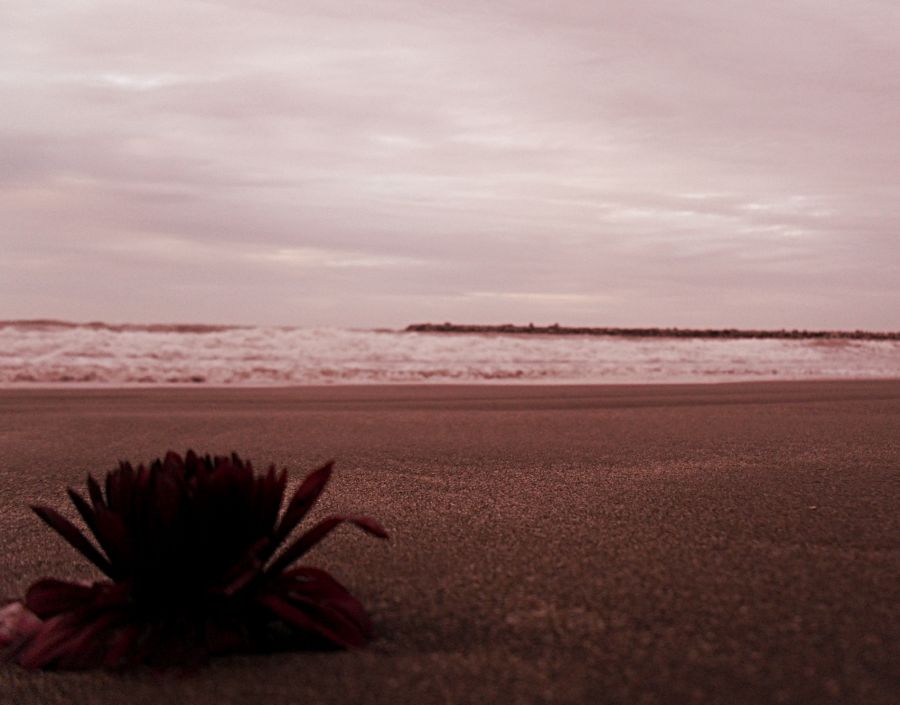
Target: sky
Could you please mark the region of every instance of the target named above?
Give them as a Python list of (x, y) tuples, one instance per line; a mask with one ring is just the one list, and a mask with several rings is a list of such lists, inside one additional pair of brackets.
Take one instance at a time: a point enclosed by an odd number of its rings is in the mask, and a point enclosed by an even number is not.
[(900, 4), (894, 0), (556, 0), (429, 1), (181, 0), (0, 0), (0, 319), (49, 318), (119, 322), (190, 322), (365, 327), (432, 321), (582, 325), (900, 329)]

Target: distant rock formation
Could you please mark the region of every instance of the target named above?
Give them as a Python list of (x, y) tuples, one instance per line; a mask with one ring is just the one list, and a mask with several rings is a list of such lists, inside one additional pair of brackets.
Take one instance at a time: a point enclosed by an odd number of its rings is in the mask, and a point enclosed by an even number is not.
[(564, 327), (557, 324), (546, 326), (504, 324), (480, 325), (455, 324), (447, 322), (439, 324), (432, 323), (412, 324), (406, 327), (405, 332), (444, 333), (471, 333), (562, 335), (575, 335), (639, 337), (747, 339), (839, 339), (862, 340), (900, 340), (900, 331), (888, 332), (878, 332), (858, 330), (852, 331), (830, 331), (788, 330), (784, 329), (776, 330), (708, 329), (673, 328)]

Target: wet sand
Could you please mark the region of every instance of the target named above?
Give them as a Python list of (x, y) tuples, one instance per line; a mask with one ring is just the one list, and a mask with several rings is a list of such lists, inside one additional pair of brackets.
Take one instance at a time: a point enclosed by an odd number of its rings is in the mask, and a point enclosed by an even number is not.
[(65, 485), (82, 486), (86, 471), (106, 472), (121, 458), (146, 461), (168, 450), (237, 451), (260, 465), (273, 461), (297, 478), (333, 456), (338, 471), (318, 510), (361, 510), (382, 520), (393, 536), (389, 544), (343, 529), (310, 555), (309, 562), (329, 569), (370, 607), (379, 636), (366, 651), (228, 657), (193, 675), (32, 673), (0, 665), (0, 702), (21, 705), (355, 704), (610, 703), (830, 703), (878, 705), (900, 703), (900, 381), (708, 385), (536, 387), (532, 386), (346, 387), (261, 390), (0, 390), (0, 596), (16, 596), (41, 575), (88, 579), (93, 574), (26, 509), (31, 501), (66, 506)]

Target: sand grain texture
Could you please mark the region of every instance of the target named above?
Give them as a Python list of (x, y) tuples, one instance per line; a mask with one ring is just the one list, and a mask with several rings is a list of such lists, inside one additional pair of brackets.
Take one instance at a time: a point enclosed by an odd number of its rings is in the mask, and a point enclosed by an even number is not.
[(332, 456), (338, 471), (318, 510), (361, 510), (382, 520), (393, 536), (389, 545), (344, 529), (310, 555), (310, 562), (331, 570), (371, 609), (380, 637), (364, 652), (228, 657), (191, 676), (40, 673), (0, 665), (0, 702), (18, 705), (266, 704), (625, 703), (788, 703), (897, 704), (900, 690), (900, 381), (710, 385), (531, 387), (524, 386), (350, 387), (255, 390), (0, 390), (0, 595), (17, 596), (39, 576), (94, 578), (85, 563), (29, 513), (27, 503), (66, 504), (65, 485), (82, 486), (86, 471), (105, 472), (120, 458), (148, 460), (171, 448), (239, 452), (259, 465), (273, 461), (297, 478)]

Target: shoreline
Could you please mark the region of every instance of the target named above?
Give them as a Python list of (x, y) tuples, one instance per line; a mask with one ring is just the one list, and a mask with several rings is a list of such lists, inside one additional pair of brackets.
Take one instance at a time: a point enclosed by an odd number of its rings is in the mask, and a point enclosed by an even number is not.
[(706, 387), (734, 385), (785, 385), (802, 384), (806, 385), (870, 383), (875, 384), (900, 382), (899, 375), (894, 377), (887, 376), (831, 377), (798, 377), (794, 378), (750, 377), (675, 380), (671, 381), (641, 381), (627, 380), (570, 381), (553, 379), (496, 378), (483, 381), (405, 381), (395, 382), (356, 380), (350, 382), (304, 383), (283, 384), (186, 382), (154, 383), (63, 382), (17, 382), (0, 384), (0, 392), (37, 391), (96, 391), (211, 390), (260, 391), (359, 388), (389, 389), (394, 388), (451, 388), (456, 387), (477, 388), (481, 387), (502, 389), (520, 387), (551, 388), (577, 388)]
[(288, 468), (293, 481), (328, 459), (337, 459), (336, 474), (315, 512), (365, 512), (384, 523), (392, 538), (385, 544), (341, 530), (308, 557), (347, 585), (371, 612), (378, 637), (361, 651), (227, 657), (193, 674), (31, 673), (0, 663), (0, 702), (21, 705), (120, 705), (197, 704), (443, 705), (448, 702), (493, 705), (748, 704), (775, 703), (895, 705), (900, 643), (900, 465), (900, 380), (641, 385), (352, 385), (284, 388), (0, 389), (0, 597), (18, 596), (40, 576), (93, 580), (97, 577), (27, 509), (34, 502), (67, 508), (66, 486), (83, 488), (86, 473), (102, 474), (122, 459), (145, 463), (170, 449), (239, 454), (261, 470), (270, 463)]

